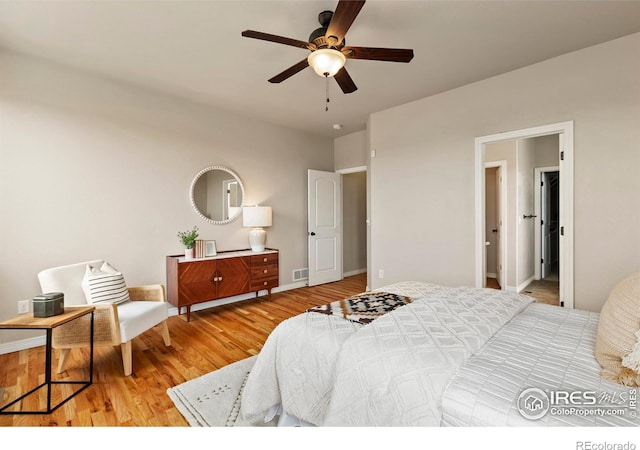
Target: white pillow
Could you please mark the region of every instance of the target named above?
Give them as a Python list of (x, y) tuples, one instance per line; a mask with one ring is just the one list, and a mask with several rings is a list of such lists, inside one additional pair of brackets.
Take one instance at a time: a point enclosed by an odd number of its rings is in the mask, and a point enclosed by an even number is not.
[(88, 304), (105, 303), (113, 303), (120, 304), (130, 300), (129, 293), (123, 275), (105, 261), (100, 269), (89, 265), (86, 266), (85, 274), (82, 283), (82, 287)]

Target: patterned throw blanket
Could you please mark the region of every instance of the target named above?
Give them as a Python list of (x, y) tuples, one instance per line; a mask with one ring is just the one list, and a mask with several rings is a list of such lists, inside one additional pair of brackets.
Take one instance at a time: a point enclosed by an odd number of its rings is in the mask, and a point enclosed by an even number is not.
[(339, 315), (352, 322), (363, 324), (367, 324), (386, 313), (394, 310), (411, 302), (411, 298), (387, 292), (369, 292), (360, 294), (327, 304), (307, 309), (306, 312), (315, 312), (330, 315)]

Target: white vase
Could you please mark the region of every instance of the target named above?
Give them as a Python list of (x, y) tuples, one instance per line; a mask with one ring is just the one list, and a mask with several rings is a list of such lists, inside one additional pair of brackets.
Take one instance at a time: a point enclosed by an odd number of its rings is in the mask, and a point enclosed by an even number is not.
[(186, 248), (185, 251), (185, 259), (194, 259), (195, 251), (195, 249), (193, 248)]

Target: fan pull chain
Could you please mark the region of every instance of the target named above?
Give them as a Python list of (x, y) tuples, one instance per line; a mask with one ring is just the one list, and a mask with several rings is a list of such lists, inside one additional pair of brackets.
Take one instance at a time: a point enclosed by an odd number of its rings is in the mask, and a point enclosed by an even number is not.
[(330, 100), (329, 95), (329, 78), (327, 73), (325, 73), (326, 87), (326, 102), (325, 111), (328, 111), (329, 109), (329, 104)]

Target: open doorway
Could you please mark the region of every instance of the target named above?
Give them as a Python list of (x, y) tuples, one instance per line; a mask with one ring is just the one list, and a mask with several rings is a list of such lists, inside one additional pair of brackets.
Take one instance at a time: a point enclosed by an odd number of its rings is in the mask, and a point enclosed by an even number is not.
[(537, 262), (535, 274), (536, 280), (540, 279), (559, 282), (559, 263), (560, 255), (559, 251), (560, 239), (560, 175), (559, 166), (536, 168), (535, 174), (536, 192), (535, 201), (537, 218), (536, 223), (535, 246), (536, 250), (535, 261)]
[(343, 203), (343, 276), (347, 277), (367, 273), (367, 219), (366, 210), (367, 201), (366, 170), (342, 172)]
[[(487, 219), (487, 178), (490, 174), (486, 165), (493, 161), (504, 160), (507, 167), (506, 221), (500, 234), (502, 246), (508, 250), (502, 266), (504, 281), (498, 288), (536, 295), (537, 283), (549, 281), (556, 284), (555, 304), (573, 308), (573, 180), (572, 176), (573, 136), (573, 122), (555, 124), (476, 138), (476, 168), (477, 172), (476, 197), (476, 286), (487, 285), (487, 274), (494, 273), (488, 270), (487, 243), (493, 230)], [(545, 190), (540, 189), (539, 179), (546, 182)], [(541, 152), (540, 147), (548, 147), (548, 152)]]
[(503, 234), (507, 228), (507, 172), (507, 160), (485, 162), (485, 234), (486, 238), (485, 247), (485, 287), (500, 289), (506, 285), (504, 275), (506, 271), (506, 242), (502, 238)]

